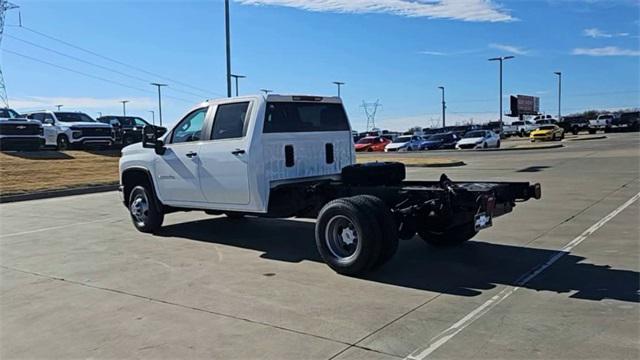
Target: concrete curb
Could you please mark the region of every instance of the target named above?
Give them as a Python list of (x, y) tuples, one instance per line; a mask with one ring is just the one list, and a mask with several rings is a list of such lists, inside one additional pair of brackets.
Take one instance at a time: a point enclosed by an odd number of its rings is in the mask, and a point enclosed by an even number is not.
[(435, 168), (448, 167), (457, 167), (466, 165), (466, 163), (462, 161), (453, 161), (455, 162), (445, 163), (439, 163), (427, 164), (429, 163), (423, 164), (405, 164), (406, 167), (420, 167), (427, 168), (431, 167)]
[(490, 151), (517, 151), (538, 150), (550, 149), (561, 148), (565, 146), (562, 144), (550, 144), (548, 145), (538, 146), (516, 147), (512, 148), (484, 149), (479, 149), (474, 151), (483, 151), (481, 152)]
[(594, 140), (605, 139), (608, 137), (603, 135), (602, 135), (600, 136), (585, 137), (581, 137), (575, 138), (567, 139), (567, 141), (581, 141)]
[(40, 191), (22, 194), (4, 195), (0, 195), (0, 203), (7, 203), (50, 198), (96, 193), (113, 191), (118, 189), (119, 184), (115, 183), (114, 184), (90, 186), (48, 191)]

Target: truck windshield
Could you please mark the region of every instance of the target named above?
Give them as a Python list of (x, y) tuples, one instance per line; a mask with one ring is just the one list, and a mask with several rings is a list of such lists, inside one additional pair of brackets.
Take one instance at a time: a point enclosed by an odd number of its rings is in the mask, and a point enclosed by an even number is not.
[(332, 131), (349, 131), (349, 124), (344, 110), (341, 104), (312, 102), (268, 102), (263, 132), (270, 133), (305, 132)]
[(464, 138), (476, 138), (483, 137), (485, 136), (485, 132), (483, 131), (472, 131), (465, 134)]
[(58, 121), (63, 122), (97, 122), (87, 115), (82, 113), (60, 112), (56, 112), (55, 114)]
[(19, 114), (13, 110), (12, 109), (8, 109), (4, 108), (6, 109), (0, 109), (0, 118), (18, 118), (19, 116)]
[(521, 126), (526, 124), (522, 121), (517, 121), (515, 122), (514, 122), (510, 125), (515, 126)]

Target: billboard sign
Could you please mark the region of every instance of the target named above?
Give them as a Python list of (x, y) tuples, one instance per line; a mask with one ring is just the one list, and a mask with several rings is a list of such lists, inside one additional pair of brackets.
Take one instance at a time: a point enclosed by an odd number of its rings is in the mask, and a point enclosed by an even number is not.
[(534, 115), (539, 113), (539, 97), (524, 95), (518, 95), (516, 96), (511, 96), (510, 101), (511, 108), (511, 112), (512, 116), (527, 115)]

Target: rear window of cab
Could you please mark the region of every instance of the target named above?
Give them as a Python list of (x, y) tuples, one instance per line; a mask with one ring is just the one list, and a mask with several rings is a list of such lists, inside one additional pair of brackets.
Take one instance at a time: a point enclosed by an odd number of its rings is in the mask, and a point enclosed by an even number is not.
[(329, 131), (349, 131), (350, 128), (346, 114), (342, 105), (334, 103), (306, 102), (268, 102), (263, 129), (264, 133), (310, 132)]

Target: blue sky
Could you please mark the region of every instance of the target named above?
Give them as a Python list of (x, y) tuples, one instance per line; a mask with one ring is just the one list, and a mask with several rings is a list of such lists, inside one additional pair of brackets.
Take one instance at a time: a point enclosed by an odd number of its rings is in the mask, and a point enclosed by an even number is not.
[[(383, 105), (375, 120), (380, 127), (402, 130), (414, 125), (429, 126), (440, 120), (440, 93), (437, 86), (446, 86), (448, 124), (470, 120), (481, 122), (498, 118), (498, 65), (486, 58), (504, 55), (517, 56), (505, 63), (504, 94), (530, 94), (541, 97), (541, 111), (557, 114), (557, 80), (553, 71), (563, 71), (563, 114), (594, 108), (614, 109), (640, 106), (640, 51), (639, 34), (640, 2), (636, 0), (410, 0), (240, 0), (231, 2), (233, 72), (248, 76), (240, 81), (240, 94), (253, 94), (266, 87), (280, 93), (336, 94), (334, 80), (345, 81), (342, 93), (353, 127), (363, 131), (366, 122), (361, 103), (379, 100)], [(20, 8), (24, 28), (17, 27), (17, 9), (7, 13), (2, 59), (3, 72), (11, 105), (18, 110), (50, 108), (63, 103), (63, 109), (84, 111), (91, 115), (122, 112), (119, 99), (129, 99), (128, 113), (150, 118), (149, 110), (157, 110), (156, 95), (148, 80), (170, 83), (162, 103), (165, 123), (175, 122), (184, 112), (203, 99), (224, 96), (226, 90), (225, 75), (223, 1), (43, 1), (13, 0)], [(112, 62), (84, 51), (79, 47), (121, 62)]]

